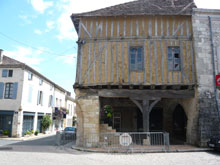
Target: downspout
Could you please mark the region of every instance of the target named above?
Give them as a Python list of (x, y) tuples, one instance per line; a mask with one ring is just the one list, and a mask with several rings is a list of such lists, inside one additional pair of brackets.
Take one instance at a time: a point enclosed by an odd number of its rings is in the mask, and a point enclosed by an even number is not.
[(218, 111), (219, 117), (220, 115), (218, 100), (217, 92), (216, 81), (216, 72), (215, 67), (216, 69), (215, 64), (214, 49), (213, 38), (212, 25), (212, 21), (210, 16), (208, 16), (209, 22), (210, 35), (212, 54), (212, 61), (213, 71), (213, 75), (214, 83), (213, 81), (214, 85), (214, 90), (216, 101), (216, 106)]

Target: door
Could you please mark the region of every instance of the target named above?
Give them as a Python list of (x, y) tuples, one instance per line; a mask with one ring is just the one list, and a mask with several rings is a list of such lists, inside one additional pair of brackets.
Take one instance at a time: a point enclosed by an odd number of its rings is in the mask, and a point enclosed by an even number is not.
[(114, 112), (113, 115), (113, 128), (116, 129), (117, 132), (121, 131), (121, 113), (119, 112)]
[(8, 132), (8, 136), (11, 137), (12, 133), (12, 126), (13, 116), (11, 115), (0, 115), (0, 130), (3, 131), (7, 130)]
[(37, 131), (38, 129), (39, 133), (42, 133), (42, 121), (43, 117), (42, 116), (38, 116), (37, 127)]
[(30, 131), (33, 130), (34, 117), (32, 116), (24, 116), (23, 119), (23, 128), (22, 135), (23, 137), (26, 131)]

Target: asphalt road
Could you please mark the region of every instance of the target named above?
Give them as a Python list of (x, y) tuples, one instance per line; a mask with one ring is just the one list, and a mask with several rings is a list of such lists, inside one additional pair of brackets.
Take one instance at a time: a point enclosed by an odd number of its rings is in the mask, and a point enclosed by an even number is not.
[(81, 153), (72, 149), (71, 148), (72, 144), (71, 143), (63, 146), (57, 146), (55, 143), (55, 135), (47, 137), (45, 137), (38, 139), (24, 141), (20, 141), (0, 140), (0, 144), (2, 144), (0, 148), (2, 148), (0, 151), (6, 151), (6, 150), (10, 152), (33, 152), (52, 153), (66, 153), (79, 154)]
[(11, 144), (6, 144), (2, 147), (11, 147), (11, 149), (5, 150), (0, 150), (0, 165), (178, 165), (220, 165), (220, 152), (196, 152), (174, 153), (158, 153), (136, 154), (119, 154), (97, 153), (87, 153), (76, 151), (71, 148), (71, 144), (63, 146), (55, 146), (55, 136), (51, 136), (43, 138), (34, 140), (18, 142)]

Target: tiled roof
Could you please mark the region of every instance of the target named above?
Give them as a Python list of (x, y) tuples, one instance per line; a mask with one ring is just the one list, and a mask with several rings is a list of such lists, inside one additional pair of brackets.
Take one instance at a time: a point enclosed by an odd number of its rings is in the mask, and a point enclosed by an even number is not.
[(197, 7), (196, 6), (193, 0), (136, 0), (130, 2), (109, 7), (89, 12), (74, 14), (71, 15), (74, 24), (76, 29), (78, 30), (79, 17), (84, 17), (105, 16), (127, 16), (148, 15), (191, 15), (192, 13), (192, 9)]
[(15, 65), (16, 64), (17, 65), (21, 65), (25, 63), (22, 63), (16, 60), (6, 56), (3, 56), (2, 63), (3, 65), (12, 64), (10, 65)]
[(132, 15), (191, 15), (192, 11), (192, 8), (196, 8), (196, 6), (194, 2), (194, 0), (135, 0), (137, 1), (133, 1), (126, 3), (117, 5), (89, 12), (82, 13), (76, 14), (72, 14), (72, 16), (111, 16)]

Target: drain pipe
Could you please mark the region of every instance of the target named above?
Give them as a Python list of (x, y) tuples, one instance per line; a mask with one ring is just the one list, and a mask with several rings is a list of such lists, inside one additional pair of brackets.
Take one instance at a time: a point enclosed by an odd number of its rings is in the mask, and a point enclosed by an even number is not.
[(212, 51), (211, 49), (212, 53), (212, 60), (213, 72), (214, 86), (214, 90), (216, 101), (216, 106), (218, 111), (219, 117), (220, 115), (220, 114), (218, 102), (217, 90), (216, 83), (216, 72), (215, 68), (216, 70), (215, 64), (214, 49), (213, 39), (212, 24), (212, 20), (210, 16), (208, 16), (209, 22), (210, 35), (211, 47)]

